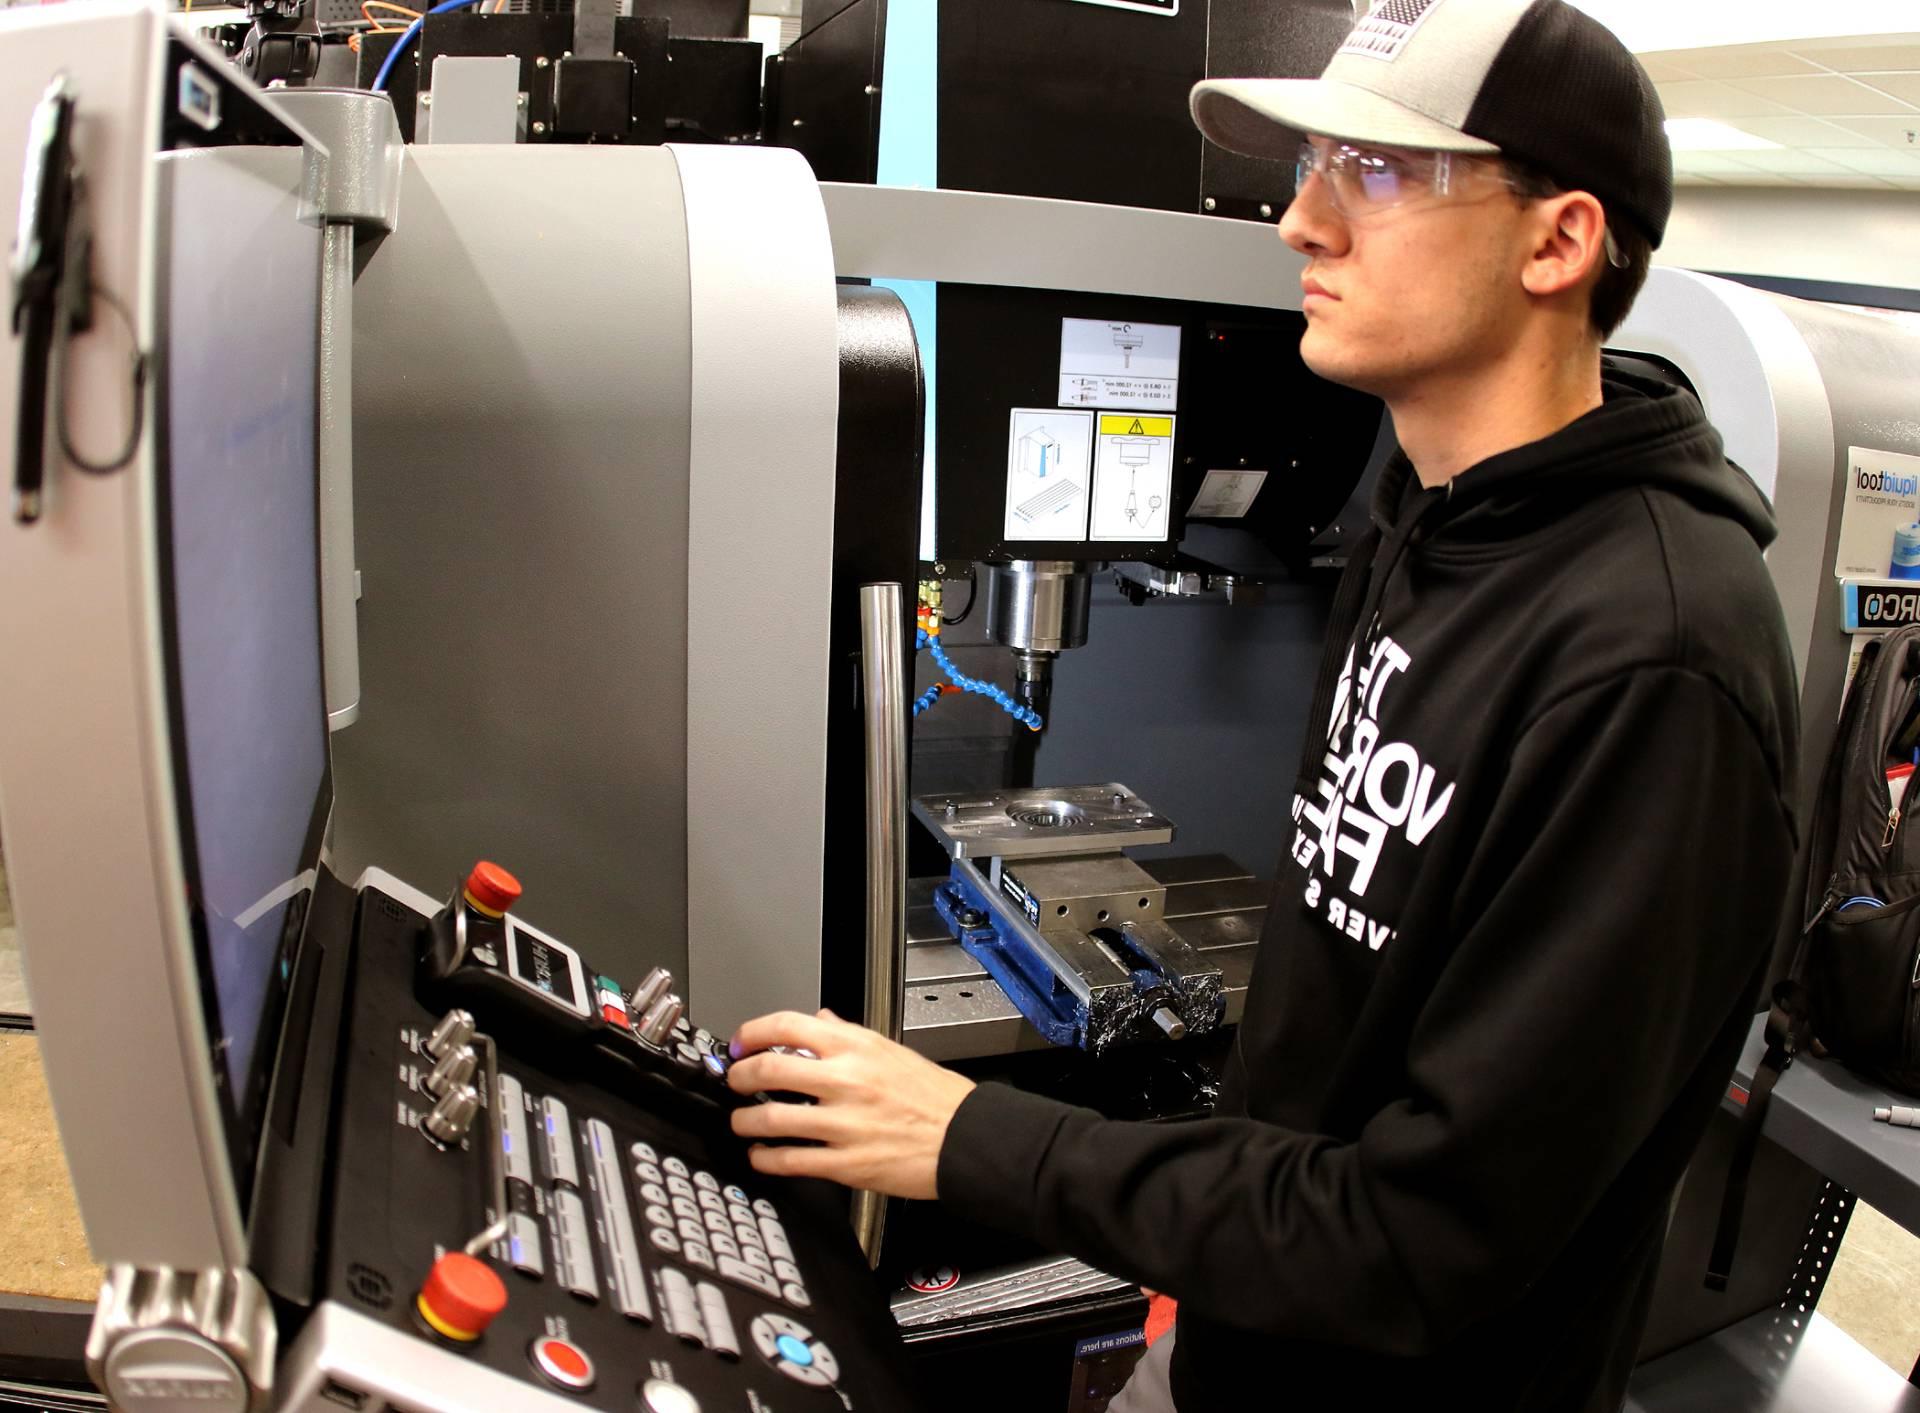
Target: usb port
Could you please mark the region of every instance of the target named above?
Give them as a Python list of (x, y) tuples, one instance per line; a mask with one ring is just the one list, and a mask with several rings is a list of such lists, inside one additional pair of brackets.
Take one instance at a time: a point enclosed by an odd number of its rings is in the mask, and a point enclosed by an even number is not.
[(369, 1404), (369, 1396), (366, 1392), (350, 1387), (330, 1378), (323, 1383), (320, 1390), (321, 1398), (360, 1413), (365, 1413)]

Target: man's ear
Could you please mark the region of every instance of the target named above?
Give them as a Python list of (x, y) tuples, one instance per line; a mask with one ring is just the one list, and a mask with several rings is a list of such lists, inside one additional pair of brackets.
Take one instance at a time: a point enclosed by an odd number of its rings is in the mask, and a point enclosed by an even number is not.
[(1581, 285), (1605, 262), (1605, 215), (1599, 200), (1585, 191), (1573, 191), (1542, 199), (1533, 205), (1531, 235), (1533, 247), (1522, 272), (1523, 286), (1534, 296), (1551, 296)]

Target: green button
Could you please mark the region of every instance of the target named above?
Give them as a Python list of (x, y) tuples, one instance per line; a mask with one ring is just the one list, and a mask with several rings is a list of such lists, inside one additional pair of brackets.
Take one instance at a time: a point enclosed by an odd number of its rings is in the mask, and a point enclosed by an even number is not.
[(598, 988), (618, 995), (623, 993), (623, 989), (618, 982), (604, 975), (600, 975), (595, 978)]

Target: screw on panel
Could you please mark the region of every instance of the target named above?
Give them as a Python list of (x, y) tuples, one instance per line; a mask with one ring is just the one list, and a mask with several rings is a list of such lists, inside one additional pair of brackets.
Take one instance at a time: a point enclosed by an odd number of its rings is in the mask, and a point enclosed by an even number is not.
[(798, 128), (804, 126), (804, 121), (799, 118), (794, 118), (791, 125), (795, 128)]
[(535, 62), (537, 68), (544, 69), (550, 66), (550, 61), (546, 56), (542, 55), (537, 57)]
[(1273, 214), (1273, 210), (1270, 204), (1266, 203), (1261, 203), (1259, 210), (1260, 216), (1264, 219), (1270, 219)]
[(537, 135), (545, 134), (547, 125), (542, 121), (535, 121), (532, 125), (533, 132)]
[(1204, 210), (1209, 211), (1215, 210), (1217, 204), (1215, 198), (1207, 197), (1203, 201), (1203, 206)]
[(421, 95), (419, 101), (424, 106), (430, 106), (432, 102), (432, 95), (430, 93)]

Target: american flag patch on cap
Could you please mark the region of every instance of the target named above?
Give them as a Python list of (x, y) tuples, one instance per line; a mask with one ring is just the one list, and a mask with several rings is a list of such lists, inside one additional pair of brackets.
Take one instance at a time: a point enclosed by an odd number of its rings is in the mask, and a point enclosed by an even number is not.
[(1355, 54), (1383, 60), (1393, 60), (1427, 16), (1441, 0), (1382, 0), (1367, 16), (1357, 23), (1337, 53), (1341, 55)]

